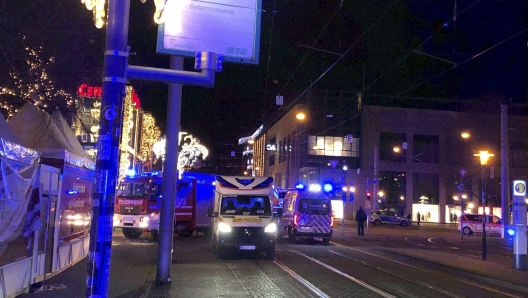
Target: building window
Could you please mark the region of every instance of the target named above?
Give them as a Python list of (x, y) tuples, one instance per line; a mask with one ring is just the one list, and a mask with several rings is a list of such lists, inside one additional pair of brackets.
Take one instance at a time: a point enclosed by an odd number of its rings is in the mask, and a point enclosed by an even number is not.
[(388, 161), (401, 162), (405, 162), (406, 158), (405, 154), (406, 150), (404, 144), (406, 141), (406, 133), (393, 133), (381, 132), (380, 137), (379, 156), (380, 160)]
[(413, 204), (439, 204), (439, 178), (438, 174), (422, 173), (413, 173)]
[(439, 140), (438, 136), (422, 135), (413, 135), (413, 161), (415, 162), (434, 163), (438, 163), (439, 159)]
[(379, 189), (380, 195), (378, 198), (381, 202), (381, 209), (388, 209), (392, 208), (398, 211), (399, 214), (403, 214), (405, 206), (406, 194), (406, 175), (404, 172), (384, 171), (380, 171), (379, 176)]
[(309, 136), (308, 143), (308, 155), (332, 156), (355, 157), (359, 157), (359, 139), (355, 138), (352, 139), (352, 142), (347, 142), (346, 138), (342, 137), (322, 136)]
[(269, 156), (268, 161), (268, 166), (272, 166), (275, 165), (275, 155), (271, 155), (273, 156)]

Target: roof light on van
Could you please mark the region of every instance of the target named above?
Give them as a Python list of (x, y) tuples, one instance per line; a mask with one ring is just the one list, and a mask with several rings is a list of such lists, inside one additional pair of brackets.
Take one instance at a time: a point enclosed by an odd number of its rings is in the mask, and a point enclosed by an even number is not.
[(514, 229), (510, 228), (509, 229), (508, 227), (507, 232), (510, 236), (513, 236), (515, 233)]
[(318, 192), (322, 190), (320, 189), (322, 189), (320, 184), (311, 184), (310, 186), (309, 184), (309, 188), (308, 186), (309, 191), (316, 191)]
[(299, 190), (303, 190), (305, 189), (305, 185), (301, 183), (297, 183), (295, 186), (295, 188)]
[(332, 192), (334, 187), (333, 184), (329, 183), (325, 183), (323, 186), (323, 191), (327, 193)]

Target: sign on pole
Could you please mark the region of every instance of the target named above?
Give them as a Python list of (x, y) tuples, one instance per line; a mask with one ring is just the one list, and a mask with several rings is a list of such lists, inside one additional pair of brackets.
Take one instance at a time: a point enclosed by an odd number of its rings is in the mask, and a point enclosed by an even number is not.
[(158, 28), (157, 52), (172, 55), (188, 57), (195, 57), (196, 52), (210, 52), (223, 55), (225, 61), (249, 64), (259, 64), (259, 47), (261, 19), (261, 0), (212, 0), (207, 2), (188, 0), (168, 0), (163, 13), (166, 21)]
[(525, 199), (526, 195), (526, 181), (522, 180), (513, 180), (513, 193), (512, 208), (514, 231), (514, 240), (513, 253), (515, 269), (528, 269), (527, 244), (527, 211)]

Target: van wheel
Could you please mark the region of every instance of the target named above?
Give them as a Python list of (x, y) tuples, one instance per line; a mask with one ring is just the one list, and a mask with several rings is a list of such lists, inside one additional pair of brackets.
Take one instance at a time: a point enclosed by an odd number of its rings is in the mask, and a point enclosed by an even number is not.
[(466, 235), (471, 235), (472, 233), (471, 229), (470, 228), (466, 226), (466, 227), (463, 228), (463, 233)]
[(330, 238), (323, 238), (323, 244), (329, 244)]
[(135, 239), (139, 238), (142, 234), (143, 233), (142, 230), (134, 228), (122, 228), (122, 232), (125, 237), (129, 239)]
[(275, 249), (271, 250), (266, 252), (266, 259), (273, 260), (274, 258), (275, 253)]

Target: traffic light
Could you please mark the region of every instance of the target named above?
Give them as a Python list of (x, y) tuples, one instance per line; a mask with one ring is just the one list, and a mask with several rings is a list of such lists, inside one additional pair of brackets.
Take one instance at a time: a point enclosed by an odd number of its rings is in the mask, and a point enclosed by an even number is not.
[(367, 200), (371, 200), (371, 192), (367, 191), (366, 196), (367, 196)]

